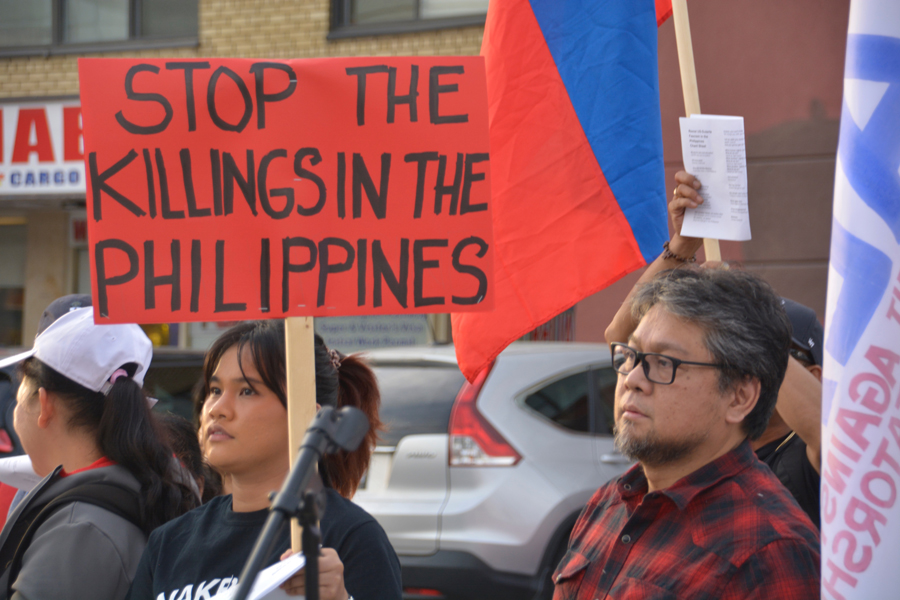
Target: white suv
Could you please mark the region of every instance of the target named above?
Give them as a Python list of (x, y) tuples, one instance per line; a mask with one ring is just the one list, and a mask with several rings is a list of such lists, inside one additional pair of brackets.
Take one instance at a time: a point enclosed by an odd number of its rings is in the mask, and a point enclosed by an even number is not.
[(549, 598), (553, 593), (550, 575), (564, 552), (573, 523), (595, 489), (627, 468), (630, 462), (615, 451), (611, 433), (616, 373), (611, 369), (608, 347), (594, 344), (523, 342), (511, 345), (474, 384), (468, 384), (459, 371), (452, 346), (420, 347), (375, 350), (367, 353), (382, 389), (382, 417), (389, 429), (376, 449), (369, 471), (354, 499), (382, 524), (400, 558), (406, 599), (509, 598)]

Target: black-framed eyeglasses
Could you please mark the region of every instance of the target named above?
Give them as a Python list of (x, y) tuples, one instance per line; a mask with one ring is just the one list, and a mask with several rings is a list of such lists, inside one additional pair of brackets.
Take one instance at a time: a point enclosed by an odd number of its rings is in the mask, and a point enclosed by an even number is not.
[(613, 368), (622, 375), (628, 375), (638, 364), (642, 365), (644, 374), (649, 381), (660, 384), (668, 385), (674, 382), (677, 369), (682, 364), (689, 365), (722, 368), (723, 364), (688, 361), (678, 359), (662, 354), (640, 352), (622, 343), (611, 343)]

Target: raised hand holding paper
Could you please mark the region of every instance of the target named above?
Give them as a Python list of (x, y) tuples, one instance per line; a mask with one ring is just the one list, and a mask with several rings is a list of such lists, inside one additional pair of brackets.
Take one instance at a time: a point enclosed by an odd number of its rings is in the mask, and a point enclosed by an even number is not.
[(743, 241), (751, 240), (748, 203), (746, 158), (743, 117), (709, 115), (692, 115), (680, 120), (684, 169), (701, 180), (702, 186), (699, 192), (705, 203), (695, 209), (686, 209), (681, 235), (691, 237)]

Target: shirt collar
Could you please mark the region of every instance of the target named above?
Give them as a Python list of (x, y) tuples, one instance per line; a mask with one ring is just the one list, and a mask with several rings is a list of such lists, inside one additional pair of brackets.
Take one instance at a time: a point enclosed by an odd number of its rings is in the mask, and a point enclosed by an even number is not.
[(116, 463), (107, 457), (104, 456), (89, 465), (73, 471), (71, 472), (66, 472), (64, 468), (60, 472), (60, 477), (65, 477), (86, 471), (116, 465)]
[[(697, 495), (725, 479), (732, 477), (752, 464), (757, 459), (750, 446), (749, 441), (745, 440), (733, 450), (712, 461), (681, 479), (671, 486), (659, 492), (672, 500), (680, 510), (684, 510)], [(646, 493), (648, 488), (647, 479), (640, 464), (636, 464), (623, 474), (617, 482), (617, 488), (620, 495), (623, 499)]]
[(640, 463), (634, 465), (619, 478), (617, 482), (618, 493), (623, 499), (645, 494), (648, 488), (648, 483)]
[(723, 480), (734, 476), (745, 469), (757, 460), (755, 455), (750, 447), (749, 441), (745, 440), (733, 450), (723, 455), (693, 472), (661, 492), (667, 496), (682, 510), (699, 494)]

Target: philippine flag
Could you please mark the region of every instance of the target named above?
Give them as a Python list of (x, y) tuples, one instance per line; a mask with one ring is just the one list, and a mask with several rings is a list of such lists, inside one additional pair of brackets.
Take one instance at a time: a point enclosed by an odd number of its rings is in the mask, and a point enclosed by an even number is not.
[(836, 175), (827, 305), (823, 398), (822, 527), (822, 597), (839, 600), (897, 598), (900, 593), (900, 497), (900, 258), (900, 2), (896, 0), (853, 0), (851, 4), (845, 69), (844, 94)]
[(488, 82), (495, 252), (495, 311), (484, 314), (453, 314), (453, 335), (460, 367), (470, 381), (511, 342), (585, 298), (658, 257), (668, 236), (658, 84), (657, 27), (671, 12), (671, 0), (491, 0), (482, 47)]

